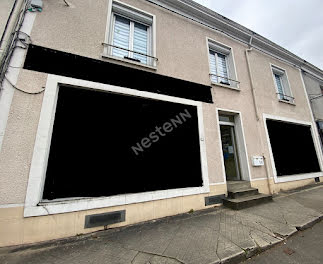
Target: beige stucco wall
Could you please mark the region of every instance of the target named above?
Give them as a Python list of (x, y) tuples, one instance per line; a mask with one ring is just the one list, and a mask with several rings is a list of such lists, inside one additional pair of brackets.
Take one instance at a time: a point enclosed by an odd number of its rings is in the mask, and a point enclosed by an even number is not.
[[(264, 125), (262, 118), (263, 113), (311, 122), (311, 113), (307, 103), (299, 70), (257, 51), (251, 51), (249, 55), (251, 68), (254, 78), (257, 103), (261, 119), (257, 121), (254, 109), (245, 53), (246, 46), (210, 29), (142, 0), (124, 0), (122, 1), (156, 15), (157, 51), (158, 62), (156, 72), (162, 74), (211, 86), (209, 75), (208, 55), (206, 37), (213, 39), (231, 47), (233, 51), (238, 80), (240, 81), (240, 91), (212, 85), (212, 93), (214, 104), (203, 103), (203, 112), (208, 169), (210, 184), (223, 182), (225, 178), (222, 163), (222, 151), (219, 136), (219, 126), (216, 113), (216, 108), (229, 109), (241, 112), (251, 179), (267, 178), (265, 167), (252, 167), (250, 158), (254, 155), (265, 155), (268, 162), (270, 176), (272, 176), (272, 170)], [(15, 91), (2, 148), (0, 155), (0, 205), (21, 205), (10, 209), (0, 208), (0, 246), (33, 242), (62, 237), (70, 236), (95, 230), (83, 228), (85, 214), (104, 212), (127, 208), (127, 221), (121, 225), (129, 224), (188, 211), (192, 209), (196, 210), (204, 208), (204, 194), (115, 207), (49, 216), (23, 218), (22, 206), (25, 200), (29, 172), (42, 102), (43, 94), (30, 95)], [(90, 0), (84, 1), (68, 0), (72, 7), (67, 7), (61, 1), (44, 1), (43, 11), (37, 14), (31, 36), (33, 43), (39, 45), (101, 60), (107, 19), (107, 0), (94, 1)], [(270, 67), (270, 62), (286, 70), (295, 101), (295, 105), (278, 102)], [(28, 91), (38, 91), (46, 85), (47, 74), (21, 70), (17, 86)], [(305, 185), (314, 179), (276, 185), (271, 181), (272, 188), (276, 193), (279, 189)], [(211, 185), (211, 191), (208, 195), (226, 193), (226, 185)], [(268, 192), (266, 180), (252, 181), (252, 185), (264, 192)], [(130, 64), (118, 62), (132, 67), (141, 68)]]
[(23, 218), (23, 207), (4, 208), (0, 208), (0, 247), (4, 246), (31, 243), (72, 236), (103, 230), (104, 227), (89, 228), (84, 229), (85, 215), (94, 214), (120, 210), (126, 210), (126, 221), (121, 223), (109, 226), (109, 228), (117, 227), (134, 224), (136, 223), (178, 214), (191, 211), (214, 207), (215, 206), (205, 206), (204, 197), (207, 196), (226, 193), (226, 184), (210, 186), (210, 193), (206, 195), (197, 195), (181, 197), (127, 205), (121, 206), (116, 206), (107, 208), (90, 210), (45, 216), (35, 217)]
[[(295, 181), (280, 183), (275, 183), (273, 179), (273, 178), (268, 179), (270, 180), (266, 179), (253, 181), (251, 182), (251, 186), (258, 189), (260, 193), (270, 194), (276, 194), (282, 191), (286, 191), (291, 190), (315, 183), (315, 179), (307, 179), (303, 180)], [(321, 182), (323, 181), (323, 177), (319, 177)]]

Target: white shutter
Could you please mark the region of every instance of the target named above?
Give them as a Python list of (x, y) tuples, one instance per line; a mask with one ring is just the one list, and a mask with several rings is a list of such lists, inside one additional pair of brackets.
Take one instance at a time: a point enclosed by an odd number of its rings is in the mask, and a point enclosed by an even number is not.
[[(113, 34), (113, 45), (119, 47), (126, 49), (129, 49), (129, 45), (130, 27), (130, 20), (116, 15), (115, 18), (114, 30)], [(130, 53), (126, 50), (120, 49), (113, 47), (112, 52), (114, 56), (122, 57), (130, 55), (128, 54)]]
[(218, 82), (217, 73), (216, 60), (216, 56), (215, 52), (214, 52), (210, 50), (209, 51), (209, 57), (210, 69), (210, 73), (214, 75), (211, 75), (211, 81), (214, 82)]
[[(138, 52), (145, 54), (149, 53), (148, 52), (147, 48), (148, 38), (148, 27), (142, 24), (140, 24), (136, 22), (134, 22), (134, 27), (133, 46), (133, 51)], [(135, 53), (134, 52), (133, 56), (135, 59), (139, 59), (141, 63), (147, 64), (147, 58), (146, 56)]]
[(219, 82), (228, 83), (229, 83), (228, 78), (227, 80), (228, 76), (227, 65), (226, 60), (226, 56), (218, 53), (217, 56), (218, 75), (224, 78), (219, 78)]
[(277, 88), (279, 95), (279, 96), (281, 100), (284, 96), (283, 97), (284, 93), (283, 88), (280, 75), (276, 74), (274, 74), (275, 79)]

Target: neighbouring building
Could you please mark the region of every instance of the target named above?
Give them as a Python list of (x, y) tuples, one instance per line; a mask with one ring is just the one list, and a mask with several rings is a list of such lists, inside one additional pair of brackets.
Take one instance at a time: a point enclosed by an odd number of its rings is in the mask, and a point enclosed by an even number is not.
[[(223, 197), (234, 190), (234, 186), (246, 187), (259, 199), (269, 199), (271, 194), (323, 180), (323, 161), (316, 121), (323, 120), (319, 113), (313, 118), (310, 104), (318, 101), (309, 100), (304, 84), (314, 88), (309, 78), (315, 77), (315, 82), (323, 81), (323, 71), (256, 33), (190, 0), (103, 0), (31, 1), (32, 7), (25, 0), (17, 1), (17, 7), (23, 19), (12, 31), (17, 33), (11, 44), (11, 54), (5, 54), (8, 62), (1, 73), (0, 118), (0, 246), (17, 245), (71, 236), (125, 225), (211, 207), (220, 204)], [(224, 199), (228, 206), (235, 201)]]
[(320, 141), (322, 150), (323, 152), (323, 80), (321, 76), (307, 71), (302, 71), (303, 75), (303, 78), (304, 82), (310, 102), (310, 104), (314, 118), (315, 121), (317, 125), (318, 132), (320, 137)]

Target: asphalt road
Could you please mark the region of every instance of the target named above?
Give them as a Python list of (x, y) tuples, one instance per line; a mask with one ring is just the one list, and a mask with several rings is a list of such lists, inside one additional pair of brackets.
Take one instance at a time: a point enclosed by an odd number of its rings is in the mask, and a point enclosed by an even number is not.
[(298, 263), (303, 264), (323, 264), (323, 220), (312, 227), (304, 231), (298, 232), (293, 236), (283, 243), (276, 246), (270, 249), (243, 262), (245, 264), (254, 264), (258, 263), (265, 264), (271, 264), (278, 263), (287, 264), (291, 263), (296, 264)]

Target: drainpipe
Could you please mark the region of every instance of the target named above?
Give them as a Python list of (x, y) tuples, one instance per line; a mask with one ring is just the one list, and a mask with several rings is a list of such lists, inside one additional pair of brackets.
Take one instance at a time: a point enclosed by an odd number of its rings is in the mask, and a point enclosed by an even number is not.
[(19, 33), (15, 32), (15, 31), (21, 19), (24, 5), (27, 5), (28, 1), (29, 0), (16, 0), (14, 3), (10, 13), (3, 33), (1, 37), (0, 47), (0, 51), (2, 51), (0, 54), (0, 94), (1, 92), (1, 86), (3, 78), (3, 76), (5, 73), (7, 69), (7, 64), (10, 59), (10, 58), (12, 51), (11, 52), (12, 45)]
[[(249, 58), (249, 53), (253, 50), (252, 46), (253, 34), (252, 36), (251, 34), (250, 39), (248, 46), (249, 46), (248, 49), (245, 50), (245, 54), (246, 58), (248, 71), (251, 87), (253, 102), (255, 112), (257, 123), (258, 132), (260, 135), (260, 130), (259, 123), (260, 119), (259, 114), (255, 92), (255, 88), (253, 80), (253, 77), (250, 65)], [(262, 147), (262, 156), (264, 160), (265, 170), (266, 172), (267, 184), (269, 192), (272, 196), (273, 193), (270, 184), (269, 172), (267, 160), (265, 156), (264, 149), (264, 144), (261, 136), (260, 139)]]
[(251, 83), (251, 87), (253, 102), (254, 107), (257, 121), (259, 121), (259, 115), (257, 105), (255, 93), (255, 88), (254, 86), (252, 74), (250, 66), (249, 58), (248, 53), (252, 51), (253, 50), (252, 45), (253, 36), (251, 36), (250, 39), (249, 44), (249, 48), (245, 50), (246, 59), (250, 82)]

